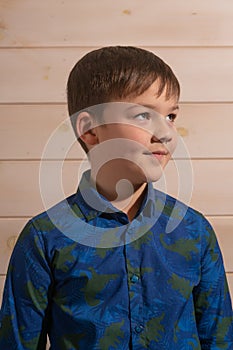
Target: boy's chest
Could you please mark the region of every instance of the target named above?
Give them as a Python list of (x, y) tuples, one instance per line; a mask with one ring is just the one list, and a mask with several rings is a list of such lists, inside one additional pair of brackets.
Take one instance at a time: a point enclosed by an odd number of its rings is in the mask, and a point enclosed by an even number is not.
[(186, 242), (178, 240), (172, 242), (162, 235), (156, 237), (151, 233), (128, 245), (107, 249), (99, 249), (89, 248), (81, 250), (74, 244), (54, 252), (53, 262), (54, 288), (54, 296), (59, 304), (74, 304), (78, 307), (93, 307), (112, 308), (117, 313), (121, 310), (126, 313), (131, 302), (140, 311), (140, 305), (142, 301), (151, 308), (159, 300), (160, 304), (167, 304), (167, 300), (171, 298), (182, 303), (189, 298), (194, 286), (198, 284), (200, 275), (200, 256), (197, 242), (193, 240)]

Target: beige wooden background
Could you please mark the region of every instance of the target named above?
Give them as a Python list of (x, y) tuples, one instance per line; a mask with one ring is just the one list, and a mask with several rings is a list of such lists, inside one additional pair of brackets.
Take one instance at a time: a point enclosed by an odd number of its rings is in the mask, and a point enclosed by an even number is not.
[[(232, 254), (233, 234), (233, 191), (232, 187), (233, 169), (233, 73), (233, 2), (229, 0), (176, 0), (120, 0), (116, 1), (104, 0), (71, 0), (67, 1), (55, 0), (40, 1), (32, 0), (0, 0), (0, 173), (1, 198), (0, 209), (0, 287), (2, 291), (8, 261), (17, 236), (28, 219), (32, 216), (44, 210), (40, 195), (39, 178), (39, 168), (43, 150), (53, 131), (58, 127), (57, 135), (61, 137), (70, 133), (69, 124), (59, 124), (67, 118), (65, 85), (69, 71), (79, 58), (89, 50), (107, 45), (134, 45), (149, 49), (159, 55), (172, 66), (180, 81), (182, 88), (180, 117), (176, 123), (190, 153), (194, 174), (194, 188), (190, 204), (204, 213), (214, 226), (223, 252), (228, 280), (233, 295), (233, 258)], [(76, 190), (78, 168), (83, 155), (78, 146), (74, 145), (68, 153), (63, 169), (64, 190), (67, 195)], [(48, 191), (52, 203), (60, 199), (54, 190), (52, 174), (56, 174), (59, 164), (59, 155), (64, 151), (62, 143), (44, 162), (48, 167)], [(172, 162), (166, 171), (168, 190), (171, 194), (177, 194), (177, 185), (179, 181)], [(178, 154), (176, 162), (180, 166), (183, 176), (190, 163)], [(190, 193), (188, 173), (186, 178), (182, 177), (181, 188)]]

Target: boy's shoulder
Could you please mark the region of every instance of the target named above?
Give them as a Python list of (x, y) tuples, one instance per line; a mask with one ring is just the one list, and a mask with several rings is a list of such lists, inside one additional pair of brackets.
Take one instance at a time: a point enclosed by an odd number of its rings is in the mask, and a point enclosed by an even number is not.
[(78, 217), (81, 219), (83, 218), (82, 212), (80, 211), (76, 197), (77, 193), (75, 193), (55, 204), (51, 207), (47, 209), (36, 215), (29, 220), (29, 223), (34, 226), (37, 230), (46, 232), (51, 231), (59, 227), (59, 222), (63, 222), (69, 220), (73, 220)]
[(166, 231), (169, 232), (173, 231), (174, 228), (178, 227), (182, 232), (182, 228), (186, 230), (188, 227), (188, 231), (195, 230), (197, 234), (200, 234), (206, 232), (208, 235), (214, 231), (210, 223), (204, 215), (203, 213), (180, 200), (164, 192), (154, 189), (155, 198), (155, 202), (158, 209), (161, 214), (159, 219), (163, 224), (163, 226), (166, 226)]
[[(127, 228), (125, 225), (114, 226), (114, 232), (111, 231), (111, 222), (106, 223), (101, 221), (101, 226), (96, 226), (95, 222), (89, 222), (83, 212), (82, 204), (77, 192), (43, 212), (33, 217), (27, 224), (21, 235), (22, 238), (31, 242), (40, 241), (43, 246), (52, 247), (62, 247), (78, 243), (82, 246), (101, 246), (102, 240), (106, 239), (106, 229), (110, 230), (107, 237), (112, 234), (115, 240), (115, 234), (119, 237), (122, 229), (123, 234)], [(134, 232), (134, 236), (141, 232), (141, 228), (149, 227), (149, 232), (157, 235), (159, 231), (168, 239), (176, 245), (183, 240), (197, 241), (205, 245), (215, 241), (215, 234), (213, 228), (203, 214), (172, 196), (153, 188), (150, 194), (151, 207), (145, 216), (141, 215), (127, 225), (130, 233)], [(108, 215), (103, 215), (105, 221)], [(130, 240), (133, 238), (129, 234)]]
[(155, 188), (154, 189), (154, 198), (155, 202), (158, 201), (162, 206), (163, 204), (163, 209), (162, 213), (166, 216), (179, 216), (183, 214), (187, 214), (188, 216), (202, 219), (204, 218), (205, 219), (204, 215), (198, 210), (181, 200), (167, 193), (161, 191)]
[[(47, 210), (44, 211), (33, 217), (30, 221), (37, 229), (45, 231), (52, 230), (59, 227), (59, 223), (63, 227), (72, 225), (72, 223), (80, 218), (79, 222), (84, 222), (85, 218), (83, 206), (83, 202), (78, 195), (78, 191), (70, 196), (62, 200)], [(160, 215), (160, 221), (169, 222), (167, 221), (188, 224), (195, 224), (196, 228), (203, 224), (211, 227), (208, 221), (202, 213), (178, 199), (168, 194), (157, 189), (153, 188), (150, 197), (153, 203), (154, 209), (157, 213), (156, 216)]]

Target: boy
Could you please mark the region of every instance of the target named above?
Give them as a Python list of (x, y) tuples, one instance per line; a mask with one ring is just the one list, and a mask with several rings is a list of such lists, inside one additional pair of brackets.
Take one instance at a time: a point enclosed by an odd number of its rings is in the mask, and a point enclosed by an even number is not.
[[(106, 47), (89, 53), (78, 62), (70, 73), (67, 90), (69, 112), (74, 130), (80, 143), (88, 154), (92, 169), (83, 175), (77, 193), (29, 221), (19, 238), (11, 258), (6, 281), (1, 312), (0, 347), (5, 350), (18, 349), (45, 349), (47, 334), (50, 339), (51, 349), (61, 350), (82, 349), (120, 350), (165, 349), (179, 350), (198, 349), (233, 349), (233, 326), (231, 303), (221, 255), (213, 229), (201, 214), (152, 187), (152, 182), (159, 179), (176, 146), (176, 132), (174, 123), (178, 110), (179, 84), (172, 70), (160, 59), (152, 53), (138, 48), (128, 47)], [(168, 221), (175, 222), (172, 231), (167, 233)]]

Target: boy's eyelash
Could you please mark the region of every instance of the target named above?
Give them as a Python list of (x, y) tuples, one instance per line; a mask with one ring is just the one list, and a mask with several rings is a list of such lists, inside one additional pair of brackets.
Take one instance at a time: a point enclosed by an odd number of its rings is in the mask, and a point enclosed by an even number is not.
[(172, 113), (170, 114), (169, 114), (165, 117), (167, 118), (168, 117), (171, 122), (174, 122), (177, 116), (177, 115)]
[(138, 113), (138, 114), (134, 116), (134, 120), (135, 119), (140, 116), (144, 116), (145, 118), (145, 119), (149, 120), (150, 118), (150, 114), (147, 112), (141, 112), (143, 113)]

